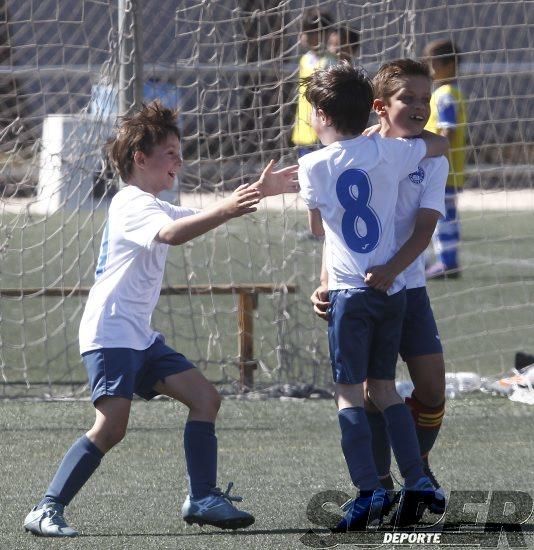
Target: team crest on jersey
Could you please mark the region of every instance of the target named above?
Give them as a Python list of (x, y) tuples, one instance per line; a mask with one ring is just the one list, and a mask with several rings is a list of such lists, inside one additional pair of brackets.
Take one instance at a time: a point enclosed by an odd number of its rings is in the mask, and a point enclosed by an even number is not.
[(409, 174), (409, 178), (412, 183), (416, 184), (420, 184), (424, 181), (425, 175), (425, 173), (423, 169), (419, 166), (418, 167), (417, 171), (413, 172), (414, 173)]

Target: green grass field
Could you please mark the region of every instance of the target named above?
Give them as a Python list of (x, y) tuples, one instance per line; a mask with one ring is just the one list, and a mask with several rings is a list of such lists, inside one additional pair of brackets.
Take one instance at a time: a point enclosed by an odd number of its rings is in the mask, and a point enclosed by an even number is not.
[[(106, 457), (98, 471), (69, 507), (67, 518), (83, 534), (80, 538), (67, 541), (36, 539), (22, 530), (24, 516), (46, 487), (67, 447), (93, 422), (92, 404), (85, 402), (49, 403), (17, 401), (2, 402), (0, 420), (0, 447), (3, 474), (0, 478), (0, 548), (14, 550), (37, 549), (212, 549), (223, 550), (252, 549), (306, 549), (300, 538), (313, 526), (307, 516), (307, 506), (313, 496), (328, 490), (353, 494), (339, 444), (339, 434), (334, 404), (331, 400), (261, 401), (224, 400), (221, 411), (218, 432), (220, 454), (219, 463), (219, 484), (235, 481), (235, 492), (245, 497), (242, 506), (256, 515), (257, 521), (250, 529), (232, 533), (206, 527), (188, 526), (177, 516), (187, 489), (181, 438), (186, 415), (184, 408), (168, 401), (134, 402), (129, 433), (124, 441)], [(531, 435), (532, 409), (501, 398), (475, 398), (450, 401), (441, 436), (432, 455), (436, 474), (448, 491), (523, 491), (534, 496), (534, 482), (530, 474), (534, 445)], [(451, 512), (442, 521), (463, 524), (463, 533), (447, 534), (446, 548), (477, 548), (477, 535), (464, 516)], [(355, 539), (332, 538), (329, 532), (316, 526), (327, 546), (337, 539), (341, 548), (391, 547), (370, 545), (382, 541), (382, 534)], [(532, 518), (524, 525), (527, 547), (534, 547)], [(487, 505), (476, 505), (482, 522), (486, 516)], [(433, 523), (437, 516), (425, 515), (424, 522)], [(422, 545), (417, 548), (439, 548)]]

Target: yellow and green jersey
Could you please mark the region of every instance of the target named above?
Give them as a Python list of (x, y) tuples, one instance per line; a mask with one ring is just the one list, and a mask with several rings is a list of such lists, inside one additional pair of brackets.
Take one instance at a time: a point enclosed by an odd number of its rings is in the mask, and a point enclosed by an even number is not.
[(428, 122), (425, 129), (438, 134), (441, 129), (454, 129), (455, 131), (450, 143), (449, 156), (450, 171), (447, 181), (447, 187), (451, 187), (457, 189), (462, 188), (464, 183), (464, 170), (466, 151), (466, 126), (467, 122), (465, 102), (463, 95), (455, 84), (446, 84), (439, 87), (433, 92), (430, 104), (431, 112)]
[[(292, 133), (292, 140), (295, 145), (302, 146), (311, 146), (317, 142), (317, 136), (311, 126), (311, 117), (312, 109), (311, 104), (304, 98), (304, 87), (299, 84), (296, 118)], [(310, 76), (316, 70), (326, 68), (336, 62), (336, 58), (330, 55), (319, 55), (315, 52), (309, 51), (301, 57), (299, 65), (299, 80)]]

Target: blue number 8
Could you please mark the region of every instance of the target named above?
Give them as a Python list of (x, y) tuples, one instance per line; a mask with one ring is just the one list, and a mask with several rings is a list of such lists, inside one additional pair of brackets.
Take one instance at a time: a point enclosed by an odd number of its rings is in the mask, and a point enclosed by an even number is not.
[[(342, 173), (338, 179), (336, 186), (336, 194), (341, 204), (346, 210), (342, 219), (342, 233), (346, 243), (350, 249), (358, 253), (368, 253), (375, 249), (379, 242), (381, 231), (380, 222), (375, 212), (369, 205), (372, 192), (371, 184), (367, 173), (359, 169), (349, 169)], [(366, 229), (365, 234), (360, 233), (359, 222), (364, 222)]]

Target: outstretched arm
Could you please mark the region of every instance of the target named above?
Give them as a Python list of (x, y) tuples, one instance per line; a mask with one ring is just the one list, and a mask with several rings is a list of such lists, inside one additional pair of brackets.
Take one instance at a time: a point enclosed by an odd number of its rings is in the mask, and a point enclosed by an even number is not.
[(258, 189), (261, 195), (261, 198), (278, 195), (286, 193), (295, 193), (299, 191), (299, 188), (297, 175), (298, 165), (294, 165), (275, 171), (272, 170), (276, 161), (271, 160), (267, 166), (263, 171), (258, 181), (248, 186), (252, 189)]
[(156, 236), (156, 240), (161, 243), (172, 245), (177, 245), (182, 244), (201, 235), (233, 218), (257, 211), (256, 206), (261, 199), (260, 192), (256, 189), (252, 189), (246, 185), (242, 185), (235, 190), (229, 197), (219, 201), (212, 206), (196, 214), (178, 219), (166, 225), (160, 230)]
[(435, 229), (438, 220), (441, 215), (438, 211), (421, 207), (418, 211), (416, 218), (415, 226), (411, 236), (391, 259), (385, 264), (371, 267), (367, 272), (365, 283), (378, 290), (385, 292), (389, 289), (398, 275), (403, 271), (427, 248)]

